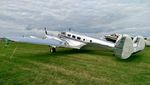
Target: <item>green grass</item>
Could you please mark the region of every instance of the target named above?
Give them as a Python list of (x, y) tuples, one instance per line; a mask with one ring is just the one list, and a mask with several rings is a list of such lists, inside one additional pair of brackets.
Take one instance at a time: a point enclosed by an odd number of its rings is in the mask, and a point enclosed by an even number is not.
[(87, 49), (84, 49), (79, 51), (71, 49), (62, 48), (58, 48), (56, 53), (53, 54), (49, 53), (49, 49), (48, 46), (36, 45), (20, 43), (13, 43), (6, 47), (5, 47), (3, 42), (0, 42), (0, 85), (150, 85), (150, 47), (145, 47), (147, 48), (143, 51), (139, 53), (135, 54), (130, 58), (127, 60), (121, 60), (113, 56), (113, 52), (109, 50), (103, 49), (99, 49), (95, 48), (91, 50)]

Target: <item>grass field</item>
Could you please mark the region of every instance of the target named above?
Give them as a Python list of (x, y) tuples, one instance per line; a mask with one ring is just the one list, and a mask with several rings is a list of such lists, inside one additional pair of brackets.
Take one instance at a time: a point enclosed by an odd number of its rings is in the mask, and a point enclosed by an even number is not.
[(20, 43), (13, 43), (6, 47), (5, 47), (3, 42), (0, 42), (0, 85), (150, 85), (150, 47), (145, 47), (147, 48), (143, 51), (139, 53), (133, 55), (130, 59), (126, 60), (121, 60), (113, 56), (113, 52), (109, 51), (111, 50), (101, 49), (97, 50), (96, 48), (94, 49), (88, 50), (90, 49), (84, 49), (79, 51), (71, 49), (58, 48), (57, 53), (51, 54), (50, 55), (48, 46), (36, 45)]

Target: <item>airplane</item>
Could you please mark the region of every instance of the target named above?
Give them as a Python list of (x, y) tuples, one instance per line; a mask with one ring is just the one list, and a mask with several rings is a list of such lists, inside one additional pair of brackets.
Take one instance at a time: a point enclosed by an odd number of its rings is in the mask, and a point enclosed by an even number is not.
[(89, 44), (93, 45), (102, 46), (104, 47), (113, 49), (116, 56), (121, 59), (127, 59), (133, 54), (142, 51), (145, 47), (145, 42), (143, 37), (142, 36), (138, 36), (133, 38), (130, 36), (126, 34), (121, 34), (117, 37), (115, 42), (111, 42), (100, 39), (99, 39), (92, 37), (86, 36), (82, 34), (82, 35), (78, 33), (72, 32), (70, 30), (68, 31), (60, 32), (56, 35), (52, 35), (48, 34), (48, 32), (46, 28), (45, 29), (45, 36), (42, 38), (32, 37), (34, 36), (26, 37), (5, 37), (8, 39), (17, 42), (22, 42), (36, 44), (47, 45), (51, 47), (51, 53), (55, 53), (56, 52), (56, 48), (58, 47), (71, 48), (76, 49), (80, 49), (85, 46), (88, 46)]

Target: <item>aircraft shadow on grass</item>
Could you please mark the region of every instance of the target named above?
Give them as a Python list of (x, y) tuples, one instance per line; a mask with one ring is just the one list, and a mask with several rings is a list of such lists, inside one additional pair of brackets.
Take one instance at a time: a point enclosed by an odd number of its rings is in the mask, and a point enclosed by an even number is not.
[[(97, 50), (92, 49), (88, 49), (84, 48), (79, 50), (75, 49), (65, 49), (65, 50), (62, 48), (61, 48), (56, 52), (58, 53), (51, 53), (48, 51), (42, 53), (38, 53), (30, 54), (30, 53), (26, 55), (25, 56), (24, 54), (23, 57), (27, 58), (32, 57), (32, 58), (34, 57), (36, 59), (47, 59), (51, 57), (53, 58), (64, 57), (71, 57), (72, 55), (75, 56), (79, 56), (74, 54), (83, 54), (88, 55), (86, 54), (90, 55), (102, 57), (102, 56), (105, 57), (112, 57), (113, 60), (120, 62), (130, 62), (135, 61), (140, 59), (141, 55), (140, 53), (134, 54), (129, 58), (125, 60), (123, 60), (119, 58), (114, 57), (115, 54), (114, 54), (112, 50), (108, 49), (98, 49), (100, 50), (96, 49)], [(20, 55), (18, 56), (22, 56), (23, 55)], [(85, 57), (87, 56), (82, 56)]]

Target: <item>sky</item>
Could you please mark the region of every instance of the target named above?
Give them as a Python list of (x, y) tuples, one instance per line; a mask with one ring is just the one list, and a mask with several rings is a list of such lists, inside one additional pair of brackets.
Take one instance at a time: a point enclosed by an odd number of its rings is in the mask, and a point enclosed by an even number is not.
[(33, 34), (38, 35), (43, 32), (43, 27), (47, 27), (48, 30), (59, 31), (65, 31), (69, 29), (70, 27), (73, 31), (85, 33), (96, 34), (96, 33), (101, 34), (118, 33), (135, 35), (150, 36), (150, 0), (0, 0), (0, 36), (11, 35), (28, 35)]

